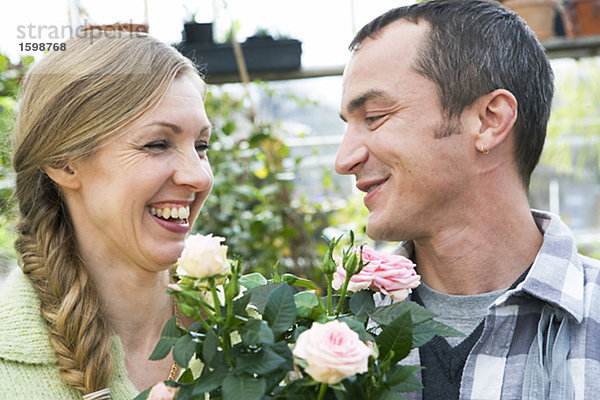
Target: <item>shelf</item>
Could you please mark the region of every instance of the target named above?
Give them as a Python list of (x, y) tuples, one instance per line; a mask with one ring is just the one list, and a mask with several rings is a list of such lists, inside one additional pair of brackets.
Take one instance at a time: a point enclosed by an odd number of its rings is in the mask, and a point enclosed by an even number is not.
[[(342, 75), (344, 66), (340, 65), (341, 66), (330, 66), (320, 67), (302, 68), (294, 70), (268, 71), (258, 72), (249, 71), (249, 77), (250, 81), (258, 79), (264, 81), (271, 81), (288, 80), (301, 79)], [(230, 73), (228, 74), (221, 74), (207, 75), (205, 79), (207, 83), (212, 84), (237, 83), (241, 81), (238, 73)]]
[(548, 57), (552, 59), (561, 58), (577, 58), (599, 56), (600, 54), (600, 36), (587, 36), (589, 37), (567, 38), (560, 38), (550, 39), (542, 42), (546, 50)]
[[(563, 58), (576, 58), (600, 56), (600, 36), (589, 36), (591, 37), (568, 38), (562, 38), (550, 39), (542, 42), (550, 59)], [(249, 72), (250, 80), (274, 81), (312, 78), (342, 75), (344, 66), (328, 66), (322, 67), (301, 68), (296, 70), (279, 71)], [(239, 83), (240, 79), (238, 73), (230, 73), (228, 74), (221, 74), (209, 75), (205, 77), (206, 82), (210, 84)]]

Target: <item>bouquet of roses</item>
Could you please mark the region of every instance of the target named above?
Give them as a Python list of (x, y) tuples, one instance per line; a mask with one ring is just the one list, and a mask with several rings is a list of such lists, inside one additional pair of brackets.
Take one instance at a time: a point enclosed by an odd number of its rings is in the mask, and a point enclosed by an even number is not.
[[(413, 302), (404, 299), (420, 282), (413, 263), (405, 257), (380, 253), (366, 246), (354, 246), (354, 234), (350, 232), (350, 244), (338, 258), (333, 255), (342, 237), (330, 241), (321, 266), (327, 279), (327, 297), (321, 298), (315, 293), (316, 285), (311, 281), (289, 274), (280, 275), (276, 269), (270, 280), (258, 273), (241, 274), (241, 261), (227, 261), (227, 247), (221, 244), (224, 238), (196, 235), (190, 237), (178, 262), (177, 283), (170, 285), (168, 290), (177, 300), (182, 313), (198, 322), (188, 328), (177, 326), (175, 316), (166, 325), (150, 359), (162, 359), (172, 350), (174, 359), (185, 371), (176, 382), (168, 381), (141, 394), (137, 399), (153, 398), (247, 400), (276, 399), (400, 399), (399, 393), (422, 389), (421, 383), (413, 374), (421, 367), (400, 365), (399, 361), (406, 357), (412, 349), (421, 346), (437, 335), (448, 336), (461, 334), (432, 319), (435, 315)], [(391, 305), (376, 307), (373, 292), (381, 292), (396, 301)]]

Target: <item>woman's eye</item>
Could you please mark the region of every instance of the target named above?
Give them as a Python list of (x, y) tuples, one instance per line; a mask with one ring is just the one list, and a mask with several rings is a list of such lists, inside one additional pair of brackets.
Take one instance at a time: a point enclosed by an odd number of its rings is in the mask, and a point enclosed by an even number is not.
[(168, 143), (165, 141), (155, 141), (153, 142), (147, 143), (147, 144), (143, 146), (147, 149), (154, 150), (163, 150), (168, 148)]

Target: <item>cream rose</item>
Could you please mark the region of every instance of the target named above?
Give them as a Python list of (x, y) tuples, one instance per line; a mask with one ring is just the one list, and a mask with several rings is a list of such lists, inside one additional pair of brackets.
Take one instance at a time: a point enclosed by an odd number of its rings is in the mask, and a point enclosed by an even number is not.
[(317, 381), (329, 384), (334, 384), (348, 377), (368, 371), (368, 359), (374, 353), (367, 345), (360, 340), (358, 334), (348, 327), (345, 323), (335, 320), (325, 324), (313, 323), (312, 327), (299, 335), (293, 350), (294, 356), (304, 360), (308, 365), (304, 371)]
[(197, 278), (203, 278), (210, 277), (215, 275), (227, 273), (230, 267), (227, 258), (227, 246), (221, 245), (225, 238), (221, 237), (214, 237), (210, 234), (208, 235), (191, 235), (186, 239), (184, 249), (177, 262), (178, 268), (177, 273), (181, 275), (188, 275)]

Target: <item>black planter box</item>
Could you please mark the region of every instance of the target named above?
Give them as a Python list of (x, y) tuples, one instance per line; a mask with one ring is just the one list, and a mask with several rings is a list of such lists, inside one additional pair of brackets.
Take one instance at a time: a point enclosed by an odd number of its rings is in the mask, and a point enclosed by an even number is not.
[(183, 33), (183, 41), (191, 43), (202, 43), (209, 44), (213, 43), (213, 33), (212, 29), (213, 25), (212, 23), (185, 23)]
[[(301, 42), (295, 39), (287, 39), (275, 40), (270, 37), (249, 37), (241, 46), (246, 65), (248, 71), (297, 70), (301, 64)], [(184, 55), (192, 60), (203, 74), (210, 75), (233, 73), (238, 72), (232, 43), (215, 44), (211, 43), (192, 43), (182, 42), (177, 47)]]

